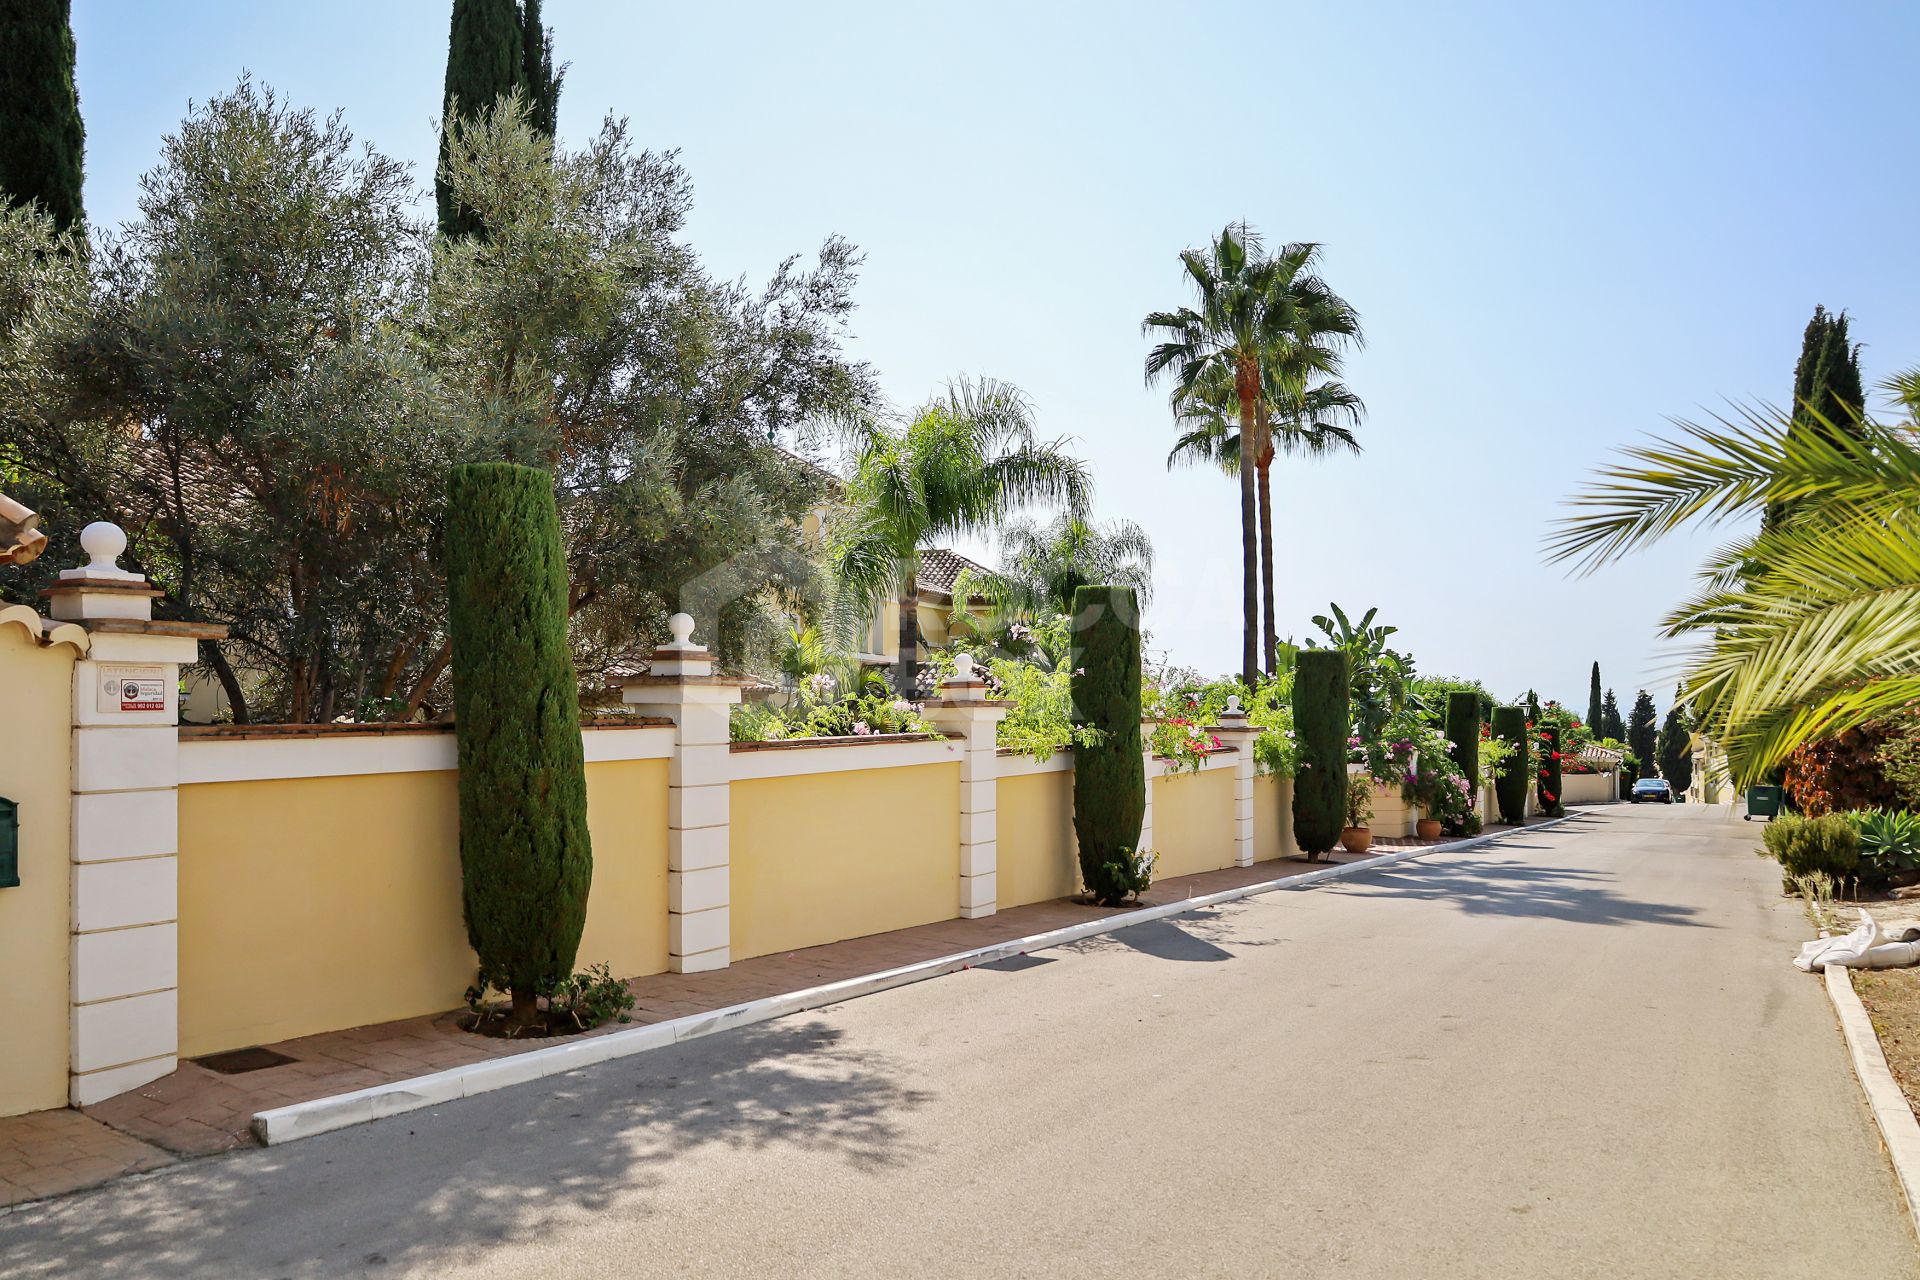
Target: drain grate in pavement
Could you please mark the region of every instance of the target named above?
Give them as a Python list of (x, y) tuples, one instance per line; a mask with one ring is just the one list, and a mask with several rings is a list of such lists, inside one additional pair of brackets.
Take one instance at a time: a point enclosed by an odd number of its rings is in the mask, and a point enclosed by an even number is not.
[(213, 1054), (191, 1060), (196, 1064), (218, 1073), (228, 1075), (245, 1073), (292, 1063), (296, 1059), (262, 1047), (255, 1046)]

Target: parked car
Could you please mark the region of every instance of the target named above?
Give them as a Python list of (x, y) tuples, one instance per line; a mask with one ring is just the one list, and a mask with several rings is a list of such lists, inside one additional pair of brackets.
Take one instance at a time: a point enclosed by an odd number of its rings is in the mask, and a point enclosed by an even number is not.
[(1673, 793), (1669, 783), (1665, 779), (1655, 778), (1641, 778), (1634, 783), (1630, 797), (1632, 803), (1650, 802), (1673, 803)]

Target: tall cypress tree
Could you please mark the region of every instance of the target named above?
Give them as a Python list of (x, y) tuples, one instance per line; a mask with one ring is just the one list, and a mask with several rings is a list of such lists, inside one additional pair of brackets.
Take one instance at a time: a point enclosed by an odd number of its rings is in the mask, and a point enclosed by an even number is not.
[(1677, 703), (1670, 708), (1658, 737), (1657, 752), (1661, 776), (1667, 779), (1675, 792), (1684, 792), (1690, 785), (1692, 778), (1691, 738), (1690, 727), (1681, 706)]
[(1076, 748), (1074, 776), (1074, 823), (1083, 884), (1102, 906), (1115, 906), (1148, 886), (1137, 874), (1146, 804), (1146, 784), (1141, 727), (1141, 642), (1137, 601), (1132, 588), (1089, 584), (1074, 591), (1071, 688), (1077, 723), (1100, 730), (1099, 741)]
[(1350, 679), (1347, 653), (1337, 649), (1305, 649), (1297, 655), (1292, 701), (1299, 764), (1293, 780), (1292, 819), (1296, 842), (1313, 862), (1338, 842), (1346, 814), (1348, 743), (1353, 724), (1350, 706)]
[(1597, 735), (1602, 733), (1602, 719), (1604, 710), (1600, 670), (1596, 660), (1591, 669), (1589, 698), (1586, 725), (1590, 731)]
[(1647, 691), (1641, 690), (1637, 695), (1627, 726), (1627, 740), (1629, 748), (1638, 761), (1641, 778), (1656, 777), (1657, 737), (1658, 718), (1654, 702)]
[(1608, 688), (1603, 698), (1600, 724), (1595, 731), (1601, 737), (1624, 742), (1626, 738), (1626, 730), (1614, 692)]
[[(1804, 438), (1808, 433), (1831, 440), (1845, 433), (1864, 411), (1865, 399), (1857, 346), (1850, 341), (1848, 315), (1828, 312), (1818, 304), (1804, 331), (1802, 349), (1795, 367), (1790, 407), (1790, 434)], [(1776, 526), (1792, 507), (1789, 503), (1773, 503), (1763, 515), (1766, 527)]]
[[(530, 123), (550, 136), (554, 133), (561, 76), (553, 70), (551, 32), (540, 23), (540, 0), (528, 0), (524, 12), (517, 0), (453, 0), (444, 102), (445, 125), (474, 120), (516, 89), (521, 92)], [(439, 220), (443, 234), (454, 237), (483, 233), (478, 215), (457, 203), (444, 177), (449, 143), (443, 126), (436, 185)]]
[(537, 995), (571, 974), (584, 924), (592, 876), (577, 679), (568, 642), (566, 564), (551, 475), (505, 462), (457, 465), (448, 476), (445, 537), (457, 756), (463, 903), (469, 941), (478, 956), (481, 983), (510, 992), (515, 1022), (524, 1026), (535, 1018)]
[(70, 23), (70, 0), (0, 0), (0, 139), (0, 194), (9, 205), (37, 202), (63, 231), (84, 218), (82, 195), (84, 132), (74, 81), (75, 49)]

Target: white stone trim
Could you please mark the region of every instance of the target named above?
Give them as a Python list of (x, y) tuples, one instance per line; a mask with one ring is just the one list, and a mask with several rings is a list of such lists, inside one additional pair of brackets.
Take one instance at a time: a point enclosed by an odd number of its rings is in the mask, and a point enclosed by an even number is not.
[(70, 1081), (70, 1100), (73, 1106), (85, 1106), (100, 1102), (171, 1074), (178, 1066), (177, 1056), (170, 1053), (141, 1061), (71, 1076)]
[(225, 738), (183, 737), (179, 744), (179, 776), (181, 785), (397, 773), (449, 771), (458, 767), (454, 733), (439, 733), (374, 734), (291, 738)]
[(172, 922), (177, 919), (177, 859), (173, 855), (120, 861), (83, 863), (73, 865), (71, 921), (74, 934)]
[(80, 1005), (177, 988), (177, 924), (164, 924), (74, 935), (71, 971), (71, 1004)]
[(72, 1067), (76, 1075), (175, 1054), (177, 1050), (177, 992), (169, 990), (73, 1007), (71, 1011)]
[(672, 725), (659, 726), (605, 728), (583, 726), (583, 745), (586, 764), (634, 760), (669, 759), (673, 756), (675, 731)]
[(1074, 769), (1075, 758), (1071, 748), (1055, 752), (1043, 759), (1017, 754), (997, 754), (998, 777), (1002, 779), (1062, 772), (1070, 772)]
[(178, 809), (175, 789), (157, 790), (79, 794), (72, 797), (71, 850), (74, 863), (176, 854), (178, 843)]
[(731, 780), (738, 781), (957, 762), (963, 743), (950, 739), (919, 742), (858, 743), (830, 746), (782, 748), (751, 751), (730, 752)]
[(177, 774), (177, 732), (170, 724), (132, 727), (76, 727), (73, 732), (73, 764), (72, 789), (74, 793), (167, 789), (174, 787)]

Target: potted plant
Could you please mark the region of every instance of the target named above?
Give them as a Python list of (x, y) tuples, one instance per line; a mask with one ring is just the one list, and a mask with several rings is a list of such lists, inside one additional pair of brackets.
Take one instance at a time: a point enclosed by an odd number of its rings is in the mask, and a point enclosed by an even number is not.
[(1368, 824), (1373, 812), (1374, 783), (1370, 774), (1363, 772), (1350, 775), (1346, 793), (1345, 814), (1346, 826), (1341, 830), (1340, 843), (1343, 849), (1352, 853), (1364, 853), (1370, 849), (1372, 836)]
[(1402, 789), (1404, 798), (1419, 807), (1422, 815), (1417, 821), (1416, 832), (1420, 840), (1436, 840), (1441, 836), (1444, 826), (1462, 824), (1472, 805), (1472, 788), (1449, 757), (1436, 753), (1422, 756), (1417, 766), (1406, 773)]

